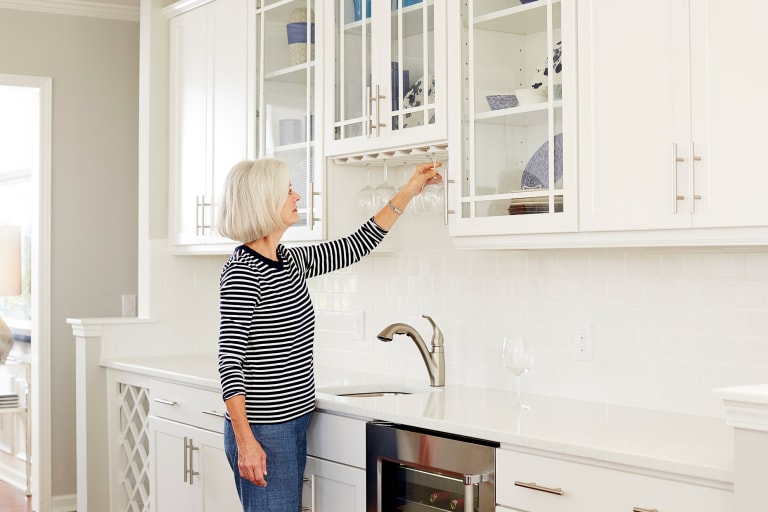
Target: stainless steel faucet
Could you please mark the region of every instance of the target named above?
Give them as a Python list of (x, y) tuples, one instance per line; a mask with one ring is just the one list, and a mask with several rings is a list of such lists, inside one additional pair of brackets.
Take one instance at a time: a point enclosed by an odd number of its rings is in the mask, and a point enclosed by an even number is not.
[(422, 317), (428, 320), (433, 328), (433, 334), (431, 342), (432, 350), (428, 350), (426, 344), (417, 331), (410, 325), (403, 323), (395, 323), (388, 326), (379, 333), (377, 337), (380, 340), (386, 342), (392, 341), (394, 334), (403, 334), (409, 336), (417, 346), (426, 366), (430, 379), (430, 386), (445, 386), (445, 378), (444, 338), (442, 333), (430, 316), (422, 313)]

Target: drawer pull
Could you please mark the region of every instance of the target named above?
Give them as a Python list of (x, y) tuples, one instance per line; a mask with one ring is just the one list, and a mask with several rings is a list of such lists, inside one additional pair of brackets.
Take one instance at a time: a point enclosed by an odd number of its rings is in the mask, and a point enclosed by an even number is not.
[(544, 492), (559, 495), (564, 495), (565, 493), (563, 489), (559, 488), (554, 488), (546, 487), (538, 485), (534, 482), (529, 483), (525, 482), (515, 481), (514, 484), (516, 486)]
[(154, 398), (153, 401), (159, 403), (173, 406), (177, 405), (177, 402), (170, 400), (159, 398)]
[(658, 512), (658, 509), (654, 508), (652, 509), (637, 507), (633, 507), (633, 512)]
[(202, 413), (205, 414), (218, 417), (223, 418), (225, 417), (225, 413), (213, 410), (203, 410)]

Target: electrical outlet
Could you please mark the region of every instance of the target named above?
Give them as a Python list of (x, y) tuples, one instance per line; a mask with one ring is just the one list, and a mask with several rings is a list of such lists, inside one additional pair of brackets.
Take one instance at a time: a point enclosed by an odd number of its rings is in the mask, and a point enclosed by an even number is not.
[(578, 328), (576, 332), (575, 343), (576, 354), (574, 358), (578, 361), (586, 361), (588, 362), (593, 361), (593, 344), (592, 327), (590, 323), (588, 323)]
[(136, 295), (131, 294), (122, 295), (122, 317), (137, 317), (136, 304)]

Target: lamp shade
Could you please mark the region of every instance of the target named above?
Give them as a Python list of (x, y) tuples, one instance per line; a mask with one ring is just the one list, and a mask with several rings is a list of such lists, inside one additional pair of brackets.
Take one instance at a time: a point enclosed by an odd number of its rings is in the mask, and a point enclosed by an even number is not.
[(4, 296), (17, 295), (21, 294), (21, 236), (20, 227), (16, 226), (0, 226), (0, 296)]

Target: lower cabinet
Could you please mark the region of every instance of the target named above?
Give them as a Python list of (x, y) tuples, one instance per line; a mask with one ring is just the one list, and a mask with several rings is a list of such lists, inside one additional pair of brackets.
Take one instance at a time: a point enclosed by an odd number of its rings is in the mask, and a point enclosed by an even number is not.
[(361, 512), (365, 511), (366, 489), (365, 470), (313, 457), (308, 455), (302, 498), (302, 509), (314, 512), (336, 512), (340, 511)]
[(671, 480), (661, 475), (643, 474), (567, 460), (501, 449), (497, 453), (497, 511), (556, 512), (679, 512), (729, 512), (733, 510), (733, 493), (723, 482), (701, 482)]
[(365, 420), (335, 415), (318, 411), (313, 414), (307, 437), (307, 449), (308, 453), (302, 497), (302, 510), (314, 512), (366, 512), (365, 431)]
[(219, 433), (160, 418), (150, 417), (149, 421), (151, 488), (151, 509), (164, 512), (219, 511), (236, 511), (242, 509), (236, 492), (232, 472), (223, 449), (223, 436)]

